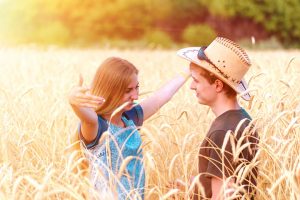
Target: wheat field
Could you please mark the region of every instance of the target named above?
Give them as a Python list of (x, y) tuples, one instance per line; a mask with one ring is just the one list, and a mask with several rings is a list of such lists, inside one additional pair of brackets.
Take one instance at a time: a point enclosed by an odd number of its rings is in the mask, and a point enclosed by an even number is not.
[[(80, 72), (84, 78), (84, 84), (89, 85), (97, 67), (106, 58), (110, 56), (117, 56), (127, 59), (140, 69), (139, 77), (141, 94), (140, 99), (144, 98), (178, 73), (188, 63), (176, 56), (176, 50), (138, 50), (90, 49), (70, 49), (26, 47), (17, 48), (0, 48), (0, 151), (0, 199), (85, 199), (87, 192), (97, 197), (97, 192), (91, 189), (91, 185), (88, 178), (71, 172), (75, 164), (67, 152), (70, 142), (71, 135), (75, 132), (78, 120), (68, 104), (67, 99), (68, 92), (78, 81)], [(260, 149), (258, 155), (259, 174), (256, 199), (262, 200), (267, 199), (300, 199), (300, 89), (299, 85), (300, 73), (300, 51), (253, 51), (249, 50), (249, 54), (253, 64), (246, 77), (249, 83), (253, 99), (249, 102), (240, 101), (244, 108), (249, 112), (259, 128), (260, 142)], [(146, 170), (146, 199), (169, 199), (175, 194), (177, 199), (183, 199), (188, 197), (187, 193), (170, 190), (167, 186), (169, 182), (178, 178), (185, 182), (197, 172), (197, 157), (198, 149), (214, 117), (212, 112), (208, 107), (198, 104), (194, 93), (190, 90), (188, 81), (173, 98), (170, 102), (163, 107), (155, 116), (145, 122), (141, 132), (144, 145), (144, 154)]]

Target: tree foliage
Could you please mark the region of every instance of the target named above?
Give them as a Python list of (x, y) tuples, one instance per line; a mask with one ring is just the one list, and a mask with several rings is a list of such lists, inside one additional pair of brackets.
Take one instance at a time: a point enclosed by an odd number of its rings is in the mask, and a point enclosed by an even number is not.
[(207, 25), (200, 24), (198, 25), (189, 25), (185, 30), (183, 33), (183, 41), (191, 45), (195, 44), (199, 44), (198, 43), (204, 46), (206, 46), (210, 44), (216, 36), (216, 34), (214, 30), (209, 26)]
[(183, 0), (109, 0), (90, 0), (86, 1), (76, 0), (53, 0), (49, 1), (35, 0), (25, 0), (21, 1), (11, 0), (0, 0), (0, 22), (1, 26), (0, 35), (0, 39), (17, 43), (32, 43), (51, 44), (53, 43), (62, 45), (75, 44), (83, 45), (97, 43), (102, 40), (115, 39), (135, 40), (149, 37), (151, 31), (154, 31), (153, 35), (158, 38), (167, 38), (166, 34), (170, 35), (179, 43), (186, 28), (194, 24), (204, 24), (210, 20), (226, 19), (229, 20), (250, 20), (261, 25), (269, 34), (275, 36), (286, 45), (292, 45), (300, 42), (300, 0), (247, 0), (243, 1), (237, 0), (193, 0), (189, 1)]

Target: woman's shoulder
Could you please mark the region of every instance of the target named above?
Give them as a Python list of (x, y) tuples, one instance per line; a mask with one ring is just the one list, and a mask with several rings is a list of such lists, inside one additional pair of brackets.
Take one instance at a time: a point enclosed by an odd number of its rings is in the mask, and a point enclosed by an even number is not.
[(141, 126), (143, 124), (144, 114), (143, 116), (143, 111), (142, 107), (138, 104), (135, 105), (129, 110), (123, 113), (123, 116), (127, 119), (132, 120), (136, 126)]

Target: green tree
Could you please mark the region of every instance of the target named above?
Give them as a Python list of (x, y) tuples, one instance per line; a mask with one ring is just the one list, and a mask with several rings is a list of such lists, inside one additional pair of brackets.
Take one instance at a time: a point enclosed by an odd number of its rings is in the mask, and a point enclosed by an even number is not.
[(176, 40), (180, 41), (182, 33), (189, 25), (197, 24), (207, 22), (214, 20), (223, 19), (235, 21), (251, 20), (261, 25), (271, 34), (287, 45), (300, 44), (300, 0), (294, 0), (212, 0), (208, 1), (202, 0), (166, 0), (162, 1), (158, 0), (90, 0), (86, 1), (76, 0), (54, 0), (50, 1), (34, 0), (25, 0), (21, 1), (11, 0), (0, 0), (0, 39), (10, 42), (19, 43), (31, 43), (33, 42), (46, 44), (56, 43), (62, 45), (66, 45), (75, 43), (82, 44), (91, 44), (96, 43), (104, 39), (131, 40), (142, 39), (153, 31), (163, 31), (158, 34), (166, 33)]
[(211, 14), (230, 17), (236, 17), (249, 18), (258, 23), (262, 24), (265, 29), (269, 32), (276, 36), (283, 42), (288, 45), (291, 45), (295, 42), (300, 42), (300, 1), (298, 0), (247, 0), (243, 1), (237, 0), (211, 0), (205, 3), (205, 0), (198, 0), (207, 7)]
[(201, 44), (202, 45), (206, 46), (211, 43), (213, 39), (217, 36), (215, 32), (210, 26), (203, 24), (196, 24), (194, 25), (189, 25), (185, 30), (183, 33), (183, 41), (191, 45)]

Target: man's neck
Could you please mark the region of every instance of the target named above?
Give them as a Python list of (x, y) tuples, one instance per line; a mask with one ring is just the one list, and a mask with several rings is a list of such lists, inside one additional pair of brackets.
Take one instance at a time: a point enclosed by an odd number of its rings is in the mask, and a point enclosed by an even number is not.
[(219, 116), (227, 111), (232, 110), (236, 110), (241, 109), (240, 105), (238, 103), (236, 98), (229, 98), (225, 96), (219, 98), (210, 106), (212, 110), (216, 117), (218, 117)]

